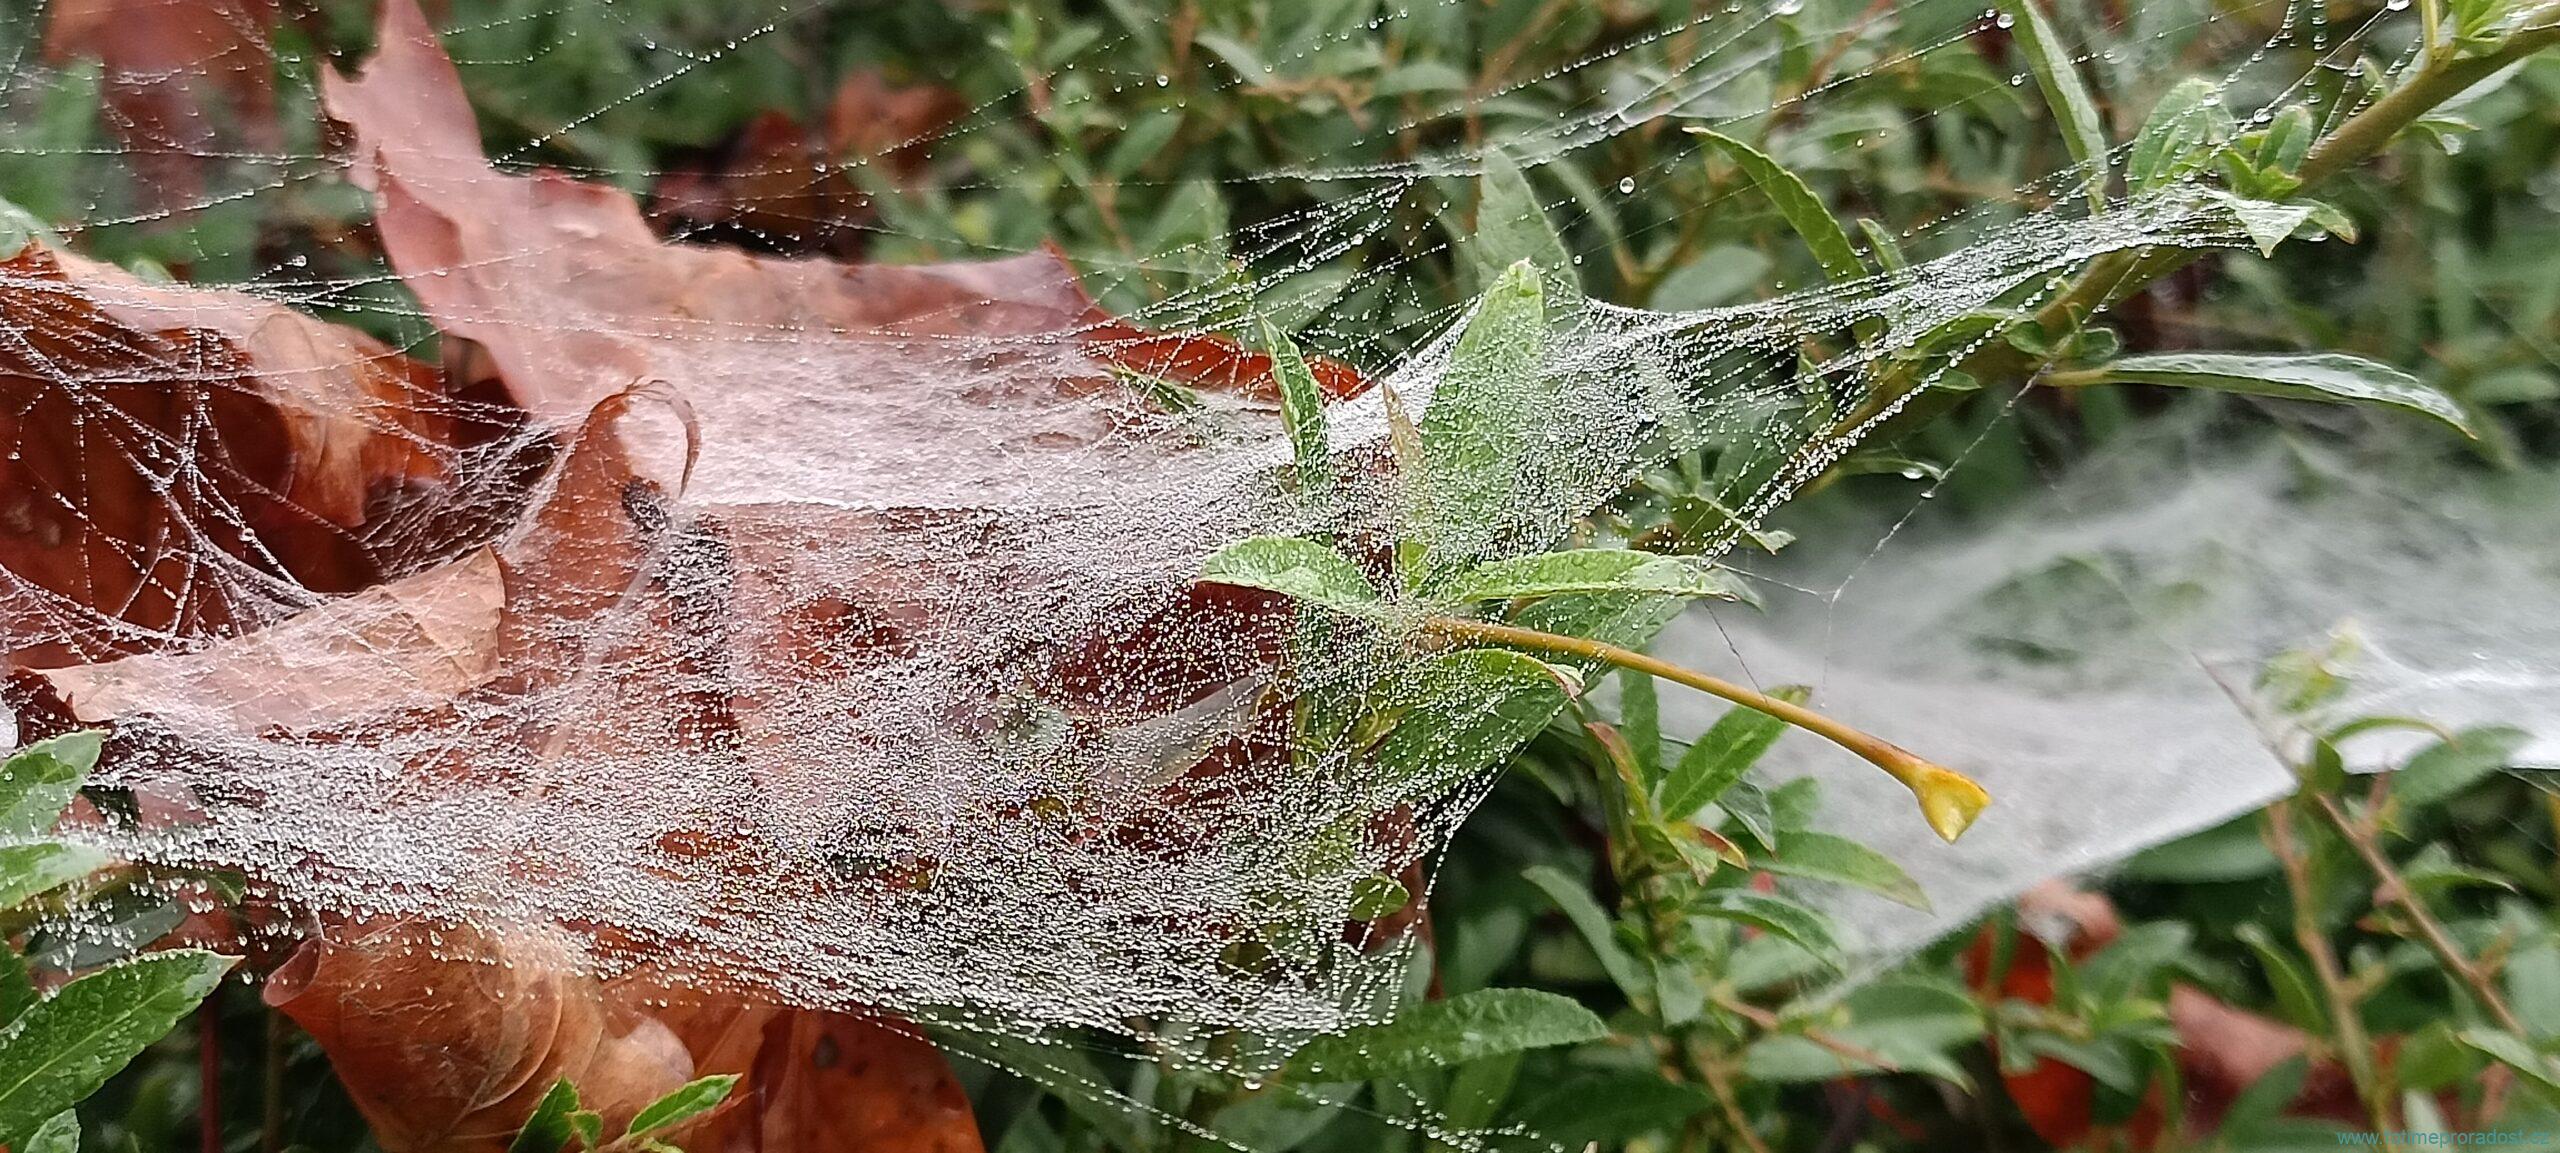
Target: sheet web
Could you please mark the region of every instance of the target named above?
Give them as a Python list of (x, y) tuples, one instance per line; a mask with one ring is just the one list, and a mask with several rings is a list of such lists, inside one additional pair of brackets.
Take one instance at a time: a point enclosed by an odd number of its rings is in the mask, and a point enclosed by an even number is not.
[[(509, 962), (533, 953), (660, 989), (899, 1015), (994, 1039), (1043, 1038), (1064, 1027), (1168, 1046), (1220, 1029), (1247, 1039), (1202, 1060), (1258, 1076), (1301, 1038), (1383, 1018), (1405, 994), (1417, 941), (1411, 917), (1355, 920), (1354, 901), (1380, 877), (1428, 892), (1429, 864), (1501, 767), (1497, 750), (1445, 747), (1445, 771), (1391, 777), (1362, 755), (1292, 756), (1287, 700), (1309, 686), (1387, 684), (1416, 675), (1417, 648), (1389, 627), (1283, 661), (1297, 616), (1273, 597), (1193, 584), (1206, 556), (1251, 535), (1322, 533), (1375, 544), (1406, 519), (1389, 408), (1427, 412), (1474, 306), (1435, 295), (1428, 269), (1502, 250), (1497, 219), (1450, 243), (1391, 241), (1496, 166), (1538, 167), (1665, 121), (1730, 126), (1818, 107), (1887, 71), (1871, 59), (1785, 101), (1754, 85), (1787, 44), (1828, 43), (1863, 17), (1840, 6), (1712, 7), (1489, 100), (1537, 90), (1682, 37), (1695, 54), (1525, 132), (1385, 165), (1294, 164), (1255, 178), (1325, 189), (1317, 205), (1231, 230), (1237, 270), (1113, 314), (1090, 291), (1203, 259), (1189, 243), (1078, 272), (1050, 251), (929, 267), (766, 256), (660, 240), (616, 181), (646, 172), (536, 172), (521, 155), (490, 162), (436, 27), (393, 0), (369, 63), (267, 96), (332, 117), (339, 143), (128, 140), (108, 161), (211, 156), (127, 211), (113, 200), (6, 267), (9, 566), (0, 590), (20, 730), (113, 725), (100, 783), (133, 789), (146, 816), (92, 834), (127, 859), (244, 872), (288, 936), (406, 918), (450, 927), (432, 947)], [(1963, 214), (1906, 233), (1911, 267), (1702, 311), (1657, 311), (1579, 297), (1569, 262), (1548, 274), (1547, 420), (1507, 452), (1535, 498), (1500, 524), (1439, 526), (1481, 557), (1608, 540), (1591, 517), (1649, 464), (1697, 451), (1763, 462), (1702, 555), (1712, 560), (1892, 415), (1878, 378), (1953, 387), (1952, 366), (1999, 334), (1919, 344), (1967, 313), (2033, 305), (2095, 256), (2154, 245), (2244, 246), (2240, 222), (2185, 184), (2087, 215), (2068, 170), (2019, 193), (2050, 210)], [(390, 272), (378, 281), (311, 281), (278, 264), (236, 290), (166, 284), (77, 257), (84, 231), (208, 222), (226, 205), (305, 195), (344, 179), (366, 194)], [(1300, 328), (1329, 387), (1335, 500), (1299, 501), (1264, 364), (1228, 336), (1284, 280), (1333, 268), (1348, 285)], [(2283, 19), (2257, 52), (2314, 44), (2328, 65), (2355, 59), (2369, 30)], [(1911, 53), (1968, 52), (2011, 31), (1996, 13), (1920, 4), (1947, 32)], [(297, 309), (388, 310), (438, 369)], [(8, 97), (22, 110), (95, 75), (19, 60)], [(1319, 39), (1280, 71), (1393, 34), (1403, 8)], [(1018, 115), (1006, 101), (971, 109), (930, 143), (957, 152)], [(177, 86), (267, 62), (179, 61), (155, 82)], [(593, 109), (688, 83), (688, 62)]]

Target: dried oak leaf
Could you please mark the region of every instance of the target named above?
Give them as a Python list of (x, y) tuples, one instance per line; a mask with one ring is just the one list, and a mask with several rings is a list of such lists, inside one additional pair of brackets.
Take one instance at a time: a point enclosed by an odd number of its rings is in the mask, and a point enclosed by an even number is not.
[(434, 372), (358, 333), (246, 294), (148, 284), (115, 268), (31, 245), (0, 265), (0, 439), (12, 450), (0, 464), (0, 643), (8, 664), (24, 667), (90, 661), (255, 627), (323, 593), (354, 592), (415, 559), (409, 552), (427, 541), (411, 514), (441, 498), (458, 426)]

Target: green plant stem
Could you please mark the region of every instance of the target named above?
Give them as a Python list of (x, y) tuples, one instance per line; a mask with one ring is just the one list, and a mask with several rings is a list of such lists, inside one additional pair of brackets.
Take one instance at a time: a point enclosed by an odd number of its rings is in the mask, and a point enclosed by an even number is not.
[(1735, 683), (1606, 642), (1463, 618), (1436, 615), (1421, 622), (1424, 630), (1445, 639), (1510, 646), (1578, 657), (1644, 673), (1750, 708), (1826, 739), (1870, 762), (1918, 796), (1931, 824), (1945, 839), (1953, 842), (1989, 799), (1972, 780), (1878, 737), (1801, 706)]
[(2523, 1039), (2531, 1034), (2478, 965), (2463, 952), (2378, 845), (2371, 829), (2350, 821), (2335, 799), (2324, 795), (2316, 798), (2318, 808), (2377, 879), (2376, 901), (2398, 906), (2416, 928), (2421, 940), (2447, 969), (2472, 993), (2503, 1029)]
[(1886, 1072), (1897, 1073), (1903, 1071), (1899, 1064), (1879, 1053), (1814, 1028), (1786, 1029), (1784, 1021), (1775, 1013), (1719, 992), (1711, 1000), (1717, 1007), (1748, 1022), (1766, 1033), (1796, 1035), (1850, 1062), (1866, 1064)]
[(2347, 981), (2330, 942), (2318, 923), (2318, 894), (2310, 876), (2310, 865), (2293, 832), (2293, 800), (2285, 799), (2268, 806), (2263, 817), (2263, 836), (2282, 869), (2293, 911), (2291, 931), (2310, 963), (2329, 1010), (2335, 1047), (2377, 1134), (2395, 1131), (2388, 1098), (2383, 1091), (2373, 1059), (2373, 1048), (2363, 1026), (2356, 998), (2348, 990)]

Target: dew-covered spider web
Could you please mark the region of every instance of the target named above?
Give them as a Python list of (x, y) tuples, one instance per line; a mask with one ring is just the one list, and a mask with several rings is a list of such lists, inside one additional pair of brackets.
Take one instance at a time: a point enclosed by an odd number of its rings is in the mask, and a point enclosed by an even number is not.
[[(59, 168), (68, 192), (0, 275), (0, 614), (20, 735), (109, 726), (97, 783), (131, 791), (137, 812), (88, 834), (127, 860), (241, 873), (287, 937), (402, 919), (448, 926), (457, 952), (540, 938), (544, 957), (671, 991), (902, 1016), (1001, 1040), (1074, 1027), (1150, 1044), (1226, 1030), (1255, 1040), (1203, 1059), (1266, 1072), (1299, 1039), (1382, 1019), (1407, 993), (1433, 861), (1510, 753), (1468, 741), (1502, 704), (1448, 688), (1359, 741), (1310, 746), (1296, 703), (1323, 691), (1432, 697), (1433, 651), (1390, 615), (1307, 640), (1306, 616), (1274, 595), (1195, 582), (1213, 552), (1251, 536), (1325, 536), (1379, 566), (1417, 522), (1447, 556), (1491, 560), (1618, 539), (1631, 484), (1683, 459), (1722, 467), (1725, 520), (1681, 548), (1762, 575), (1770, 611), (1715, 604), (1672, 625), (1663, 652), (1764, 684), (1803, 680), (1839, 715), (1980, 776), (1999, 799), (1966, 849), (1932, 847), (1898, 787), (1800, 735), (1778, 757), (1826, 775), (1835, 812), (1944, 889), (1936, 919), (1874, 932), (1888, 953), (2047, 873), (2091, 867), (2263, 800), (2283, 779), (2245, 699), (2252, 664), (2354, 618), (2436, 708), (2549, 709), (2551, 567), (2482, 546), (2474, 574), (2341, 512), (2296, 513), (2284, 466), (2239, 448), (2063, 478), (2017, 529), (1827, 524), (1771, 559), (1762, 528), (1907, 408), (1982, 385), (1956, 369), (2097, 257), (2159, 246), (2248, 251), (2263, 231), (2189, 173), (2093, 212), (2064, 153), (1972, 209), (1885, 230), (1907, 258), (1834, 279), (1718, 292), (1714, 266), (1643, 300), (1587, 299), (1577, 287), (1607, 232), (1590, 208), (1707, 157), (1688, 125), (1749, 137), (1774, 120), (1834, 125), (1803, 151), (2028, 146), (1957, 119), (1966, 102), (2037, 99), (2000, 55), (2015, 29), (1979, 4), (1670, 6), (1581, 61), (1481, 91), (1412, 81), (1240, 182), (1293, 193), (1274, 214), (1122, 236), (1116, 250), (1003, 245), (964, 215), (913, 209), (1004, 188), (1104, 182), (1091, 157), (911, 165), (905, 156), (985, 157), (1162, 76), (1110, 63), (1120, 32), (1059, 47), (1026, 15), (1017, 90), (955, 107), (792, 190), (786, 213), (861, 200), (859, 254), (761, 255), (667, 214), (669, 176), (583, 142), (589, 121), (741, 82), (723, 59), (808, 26), (796, 6), (693, 45), (641, 40), (610, 5), (384, 8), (371, 49), (333, 60), (261, 6), (206, 4), (193, 55), (120, 47), (117, 4), (57, 1), (8, 36), (9, 163)], [(1478, 292), (1512, 259), (1548, 257), (1538, 372), (1477, 387), (1538, 410), (1493, 442), (1513, 498), (1495, 518), (1431, 521), (1397, 441), (1447, 390)], [(2322, 93), (2331, 121), (2361, 106), (2348, 72), (2405, 65), (2409, 38), (2393, 9), (2329, 21), (2319, 5), (2160, 5), (2140, 18), (2160, 44), (2217, 43), (2219, 95), (2236, 119)], [(1197, 65), (1220, 97), (1297, 100), (1471, 4), (1418, 0), (1332, 14)], [(1301, 486), (1256, 319), (1296, 333), (1328, 398), (1328, 491)], [(601, 49), (637, 68), (565, 120), (474, 98), (465, 77), (528, 77)], [(1826, 112), (1947, 58), (1981, 58), (1982, 83), (1899, 121), (1821, 121)], [(379, 264), (343, 275), (263, 253), (256, 212)], [(1574, 160), (1619, 150), (1655, 157), (1615, 189), (1569, 187)], [(49, 144), (43, 117), (103, 96), (100, 145)], [(2508, 624), (2436, 612), (2444, 585), (2507, 589)], [(1772, 88), (1782, 57), (1852, 43), (1802, 92)], [(2019, 590), (2013, 572), (2093, 558), (2086, 587)], [(1748, 179), (1674, 216), (1768, 211)], [(2208, 612), (2151, 586), (2219, 575), (2233, 591)], [(2391, 521), (2462, 537), (2433, 496)], [(1984, 594), (2059, 598), (1987, 624)], [(1386, 881), (1415, 898), (1400, 914), (1360, 909)], [(107, 241), (150, 250), (118, 267), (83, 253)], [(1595, 602), (1659, 624), (1664, 598)], [(1682, 702), (1665, 723), (1695, 731), (1712, 715)], [(1870, 43), (1857, 30), (1890, 15), (1906, 34)], [(1532, 189), (1533, 217), (1492, 190)]]

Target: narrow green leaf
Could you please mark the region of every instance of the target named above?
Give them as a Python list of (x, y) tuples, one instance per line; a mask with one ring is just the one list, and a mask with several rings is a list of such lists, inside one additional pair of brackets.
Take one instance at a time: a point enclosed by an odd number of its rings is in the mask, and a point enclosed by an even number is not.
[(236, 959), (198, 950), (173, 950), (135, 958), (81, 977), (25, 1011), (0, 1032), (0, 1139), (15, 1148), (48, 1118), (86, 1098), (151, 1042), (164, 1035), (211, 993)]
[(1700, 126), (1687, 129), (1723, 151), (1805, 241), (1828, 278), (1835, 282), (1859, 279), (1866, 272), (1845, 229), (1802, 179), (1759, 150), (1734, 138)]
[(2185, 80), (2163, 95), (2138, 133), (2127, 160), (2127, 186), (2136, 195), (2183, 180), (2203, 169), (2215, 150), (2227, 139), (2235, 126), (2230, 114), (2219, 104), (2219, 88), (2214, 82), (2200, 77)]
[(1322, 393), (1299, 349), (1286, 333), (1267, 319), (1258, 320), (1261, 341), (1272, 361), (1274, 378), (1278, 387), (1284, 428), (1293, 450), (1300, 495), (1314, 499), (1330, 486), (1331, 468)]
[(2450, 396), (2395, 368), (2344, 354), (2262, 354), (2197, 352), (2157, 354), (2123, 358), (2071, 376), (2073, 383), (2134, 383), (2208, 389), (2239, 394), (2340, 403), (2370, 404), (2418, 413), (2437, 419), (2468, 435), (2475, 435), (2463, 410)]
[(1747, 779), (1737, 779), (1726, 786), (1716, 799), (1716, 803), (1755, 841), (1767, 852), (1776, 852), (1779, 834), (1770, 798), (1756, 783)]
[(2014, 34), (2062, 132), (2068, 152), (2085, 173), (2086, 193), (2093, 210), (2104, 208), (2109, 171), (2109, 149), (2098, 108), (2068, 52), (2033, 0), (2003, 0), (2001, 7), (2015, 18)]
[(1538, 429), (1552, 418), (1557, 389), (1543, 374), (1546, 327), (1543, 293), (1536, 269), (1525, 261), (1511, 266), (1488, 289), (1458, 341), (1419, 424), (1422, 508), (1415, 510), (1429, 527), (1425, 536), (1466, 555), (1481, 555), (1503, 540), (1506, 530), (1540, 505), (1541, 493), (1525, 489), (1520, 460)]
[(1856, 223), (1868, 242), (1870, 258), (1879, 268), (1889, 272), (1907, 270), (1909, 261), (1896, 238), (1888, 228), (1874, 219), (1862, 217)]
[[(1684, 820), (1717, 799), (1755, 763), (1786, 730), (1786, 723), (1756, 710), (1737, 706), (1725, 712), (1687, 751), (1672, 769), (1656, 796), (1666, 820)], [(1774, 698), (1799, 704), (1810, 697), (1810, 689), (1800, 686), (1782, 686), (1768, 693)]]
[(1648, 792), (1659, 782), (1662, 766), (1662, 749), (1657, 688), (1651, 675), (1623, 668), (1618, 675), (1621, 690), (1620, 729), (1631, 749)]
[(554, 1082), (509, 1145), (508, 1153), (559, 1153), (572, 1138), (568, 1117), (579, 1108), (579, 1095), (569, 1080), (563, 1078)]
[(729, 1096), (739, 1079), (738, 1075), (715, 1075), (694, 1080), (651, 1103), (635, 1115), (627, 1132), (627, 1136), (638, 1136), (680, 1125), (716, 1107)]
[(1598, 548), (1562, 551), (1491, 561), (1460, 572), (1442, 587), (1440, 594), (1459, 602), (1520, 599), (1579, 593), (1635, 592), (1738, 600), (1740, 585), (1725, 570), (1696, 561), (1631, 550)]
[(1591, 948), (1614, 983), (1634, 1004), (1648, 1004), (1653, 992), (1652, 976), (1647, 966), (1628, 951), (1615, 935), (1611, 916), (1597, 902), (1581, 882), (1551, 866), (1540, 865), (1524, 871), (1523, 877), (1548, 895)]
[(1607, 1026), (1599, 1017), (1568, 997), (1539, 989), (1504, 988), (1479, 990), (1446, 1000), (1420, 1003), (1384, 1024), (1360, 1027), (1312, 1041), (1290, 1059), (1291, 1074), (1310, 1080), (1336, 1082), (1390, 1077), (1509, 1053), (1589, 1042), (1607, 1036)]
[(1804, 830), (1794, 830), (1780, 835), (1776, 853), (1756, 863), (1761, 869), (1774, 874), (1858, 888), (1925, 912), (1932, 907), (1918, 883), (1890, 858), (1869, 847), (1838, 836)]
[(1209, 558), (1199, 579), (1205, 582), (1266, 590), (1346, 613), (1357, 614), (1375, 608), (1380, 594), (1354, 563), (1326, 545), (1297, 537), (1254, 537), (1228, 546)]
[(0, 766), (0, 837), (34, 837), (49, 831), (76, 794), (81, 781), (94, 766), (102, 747), (102, 735), (93, 730), (62, 735), (21, 749)]
[(1465, 247), (1481, 283), (1489, 285), (1498, 281), (1515, 264), (1526, 261), (1547, 274), (1568, 278), (1573, 277), (1572, 255), (1544, 212), (1535, 189), (1515, 162), (1499, 150), (1489, 150), (1484, 156), (1474, 234)]
[(2290, 952), (2275, 942), (2262, 927), (2253, 922), (2240, 925), (2234, 935), (2256, 953), (2274, 994), (2279, 1013), (2295, 1027), (2323, 1033), (2328, 1026), (2325, 1004)]
[(1795, 944), (1834, 971), (1844, 968), (1843, 954), (1827, 919), (1810, 909), (1792, 901), (1743, 889), (1720, 889), (1703, 892), (1692, 909), (1699, 915), (1753, 926)]
[(2297, 171), (2317, 136), (2315, 119), (2308, 108), (2297, 104), (2287, 107), (2274, 118), (2262, 132), (2255, 159), (2260, 168), (2288, 175)]
[(0, 847), (0, 908), (5, 908), (88, 875), (110, 859), (107, 854), (84, 846), (61, 843), (36, 843)]

